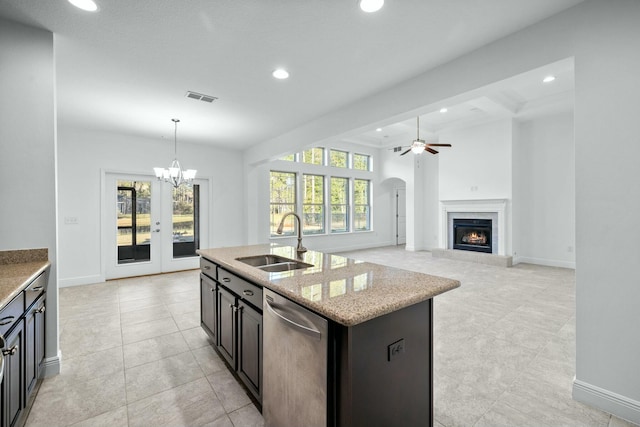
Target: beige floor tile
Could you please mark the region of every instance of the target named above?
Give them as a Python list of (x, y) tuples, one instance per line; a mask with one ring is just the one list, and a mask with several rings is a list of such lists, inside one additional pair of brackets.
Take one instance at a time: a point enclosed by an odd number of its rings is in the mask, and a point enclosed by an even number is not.
[(72, 427), (128, 427), (127, 406), (123, 406), (121, 407), (101, 414), (72, 425)]
[(228, 370), (221, 370), (207, 376), (207, 378), (213, 389), (221, 402), (227, 413), (229, 413), (245, 406), (251, 403), (251, 399), (243, 387), (238, 382)]
[(172, 317), (167, 317), (141, 323), (137, 323), (129, 325), (122, 325), (122, 340), (124, 344), (128, 344), (139, 341), (176, 332), (179, 331)]
[(163, 391), (169, 390), (173, 388), (195, 380), (205, 377), (201, 369), (191, 352), (185, 352), (176, 355), (142, 365), (136, 366), (125, 370), (126, 381), (127, 403), (131, 403)]
[(247, 405), (237, 410), (230, 413), (229, 416), (234, 426), (251, 427), (264, 427), (264, 421), (262, 416), (253, 404)]
[(189, 347), (180, 332), (176, 332), (129, 344), (124, 345), (123, 349), (124, 359), (124, 367), (129, 368), (144, 364), (189, 351)]
[(227, 369), (224, 362), (211, 346), (206, 346), (193, 350), (192, 352), (198, 363), (202, 369), (205, 375), (209, 375), (222, 370)]
[(203, 347), (208, 346), (212, 344), (211, 340), (201, 327), (198, 327), (181, 331), (190, 349), (194, 350)]
[[(143, 426), (166, 426), (170, 427), (189, 426), (197, 426), (211, 423), (226, 416), (224, 409), (205, 378), (196, 380), (132, 403), (128, 404), (129, 423), (130, 427)], [(217, 425), (224, 426), (223, 422)]]
[(173, 317), (176, 324), (180, 330), (185, 330), (194, 328), (200, 326), (200, 310), (197, 311), (189, 312), (188, 313), (174, 314)]
[(120, 324), (119, 315), (99, 319), (87, 318), (71, 319), (65, 322), (64, 329), (60, 335), (60, 346), (63, 357), (71, 358), (104, 350), (122, 345), (122, 336)]
[(147, 322), (172, 316), (165, 306), (161, 304), (162, 305), (155, 305), (121, 313), (121, 324), (124, 325), (134, 325), (132, 324)]

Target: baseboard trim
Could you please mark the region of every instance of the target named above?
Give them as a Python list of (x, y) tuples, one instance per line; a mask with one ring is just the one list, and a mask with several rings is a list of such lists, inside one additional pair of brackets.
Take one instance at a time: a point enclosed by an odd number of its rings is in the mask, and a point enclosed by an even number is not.
[(585, 382), (578, 380), (574, 378), (572, 395), (575, 400), (602, 410), (606, 412), (633, 423), (640, 425), (640, 402)]
[(89, 276), (84, 276), (68, 278), (58, 280), (58, 287), (60, 288), (77, 286), (91, 284), (100, 283), (105, 282), (105, 277), (100, 275), (93, 275)]
[(57, 355), (49, 358), (45, 358), (42, 363), (43, 367), (42, 372), (42, 377), (44, 378), (53, 376), (58, 375), (61, 371), (61, 352), (59, 351)]
[(544, 266), (566, 268), (575, 270), (575, 261), (564, 261), (548, 259), (528, 257), (522, 257), (518, 256), (514, 261), (514, 264), (519, 263), (526, 263), (540, 265)]

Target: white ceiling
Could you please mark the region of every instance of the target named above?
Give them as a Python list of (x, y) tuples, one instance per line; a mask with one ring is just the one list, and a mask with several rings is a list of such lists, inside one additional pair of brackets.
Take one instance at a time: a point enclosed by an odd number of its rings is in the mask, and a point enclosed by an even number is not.
[[(187, 2), (172, 0), (96, 0), (101, 10), (93, 14), (76, 9), (65, 0), (0, 0), (0, 16), (54, 32), (55, 40), (58, 116), (61, 125), (154, 138), (172, 137), (174, 117), (181, 119), (179, 134), (181, 140), (240, 149), (271, 139), (340, 107), (377, 92), (582, 2), (578, 0), (387, 0), (382, 10), (370, 15), (359, 10), (356, 0), (303, 1), (299, 0), (191, 0)], [(539, 97), (540, 84), (538, 79), (512, 82), (512, 87), (495, 88), (448, 106), (448, 115), (424, 114), (425, 131), (436, 132), (458, 123), (468, 123), (477, 115), (510, 114), (515, 117), (535, 108), (535, 99), (550, 106), (549, 99), (566, 97), (561, 90)], [(184, 97), (189, 90), (219, 97), (211, 104)], [(288, 68), (292, 76), (286, 81), (275, 80), (270, 73), (279, 66)], [(353, 139), (357, 142), (384, 146), (380, 133)], [(415, 119), (386, 129), (387, 136), (405, 127), (415, 132)]]

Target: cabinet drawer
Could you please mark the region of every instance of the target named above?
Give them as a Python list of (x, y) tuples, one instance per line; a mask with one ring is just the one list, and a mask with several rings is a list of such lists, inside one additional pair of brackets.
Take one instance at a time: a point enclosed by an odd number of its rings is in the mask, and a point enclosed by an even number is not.
[(200, 267), (203, 273), (210, 277), (217, 280), (217, 276), (216, 265), (212, 262), (202, 257), (200, 259)]
[(30, 307), (33, 302), (45, 292), (47, 284), (47, 275), (45, 271), (39, 276), (24, 290), (25, 296), (25, 311)]
[(22, 315), (24, 312), (24, 292), (20, 292), (11, 302), (0, 311), (0, 334), (4, 335)]
[(251, 283), (220, 267), (218, 267), (218, 281), (224, 286), (236, 294), (241, 299), (248, 302), (256, 307), (256, 308), (261, 309), (262, 305), (262, 288)]

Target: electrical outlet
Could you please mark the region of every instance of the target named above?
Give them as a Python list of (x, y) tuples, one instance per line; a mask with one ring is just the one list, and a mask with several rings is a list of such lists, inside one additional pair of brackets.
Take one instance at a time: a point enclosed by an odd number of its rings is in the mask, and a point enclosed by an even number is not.
[(76, 217), (64, 217), (64, 224), (70, 225), (74, 225), (78, 224), (78, 218)]
[(403, 354), (405, 351), (405, 346), (404, 339), (401, 339), (389, 345), (388, 346), (387, 351), (388, 349), (388, 361), (392, 361), (396, 358)]
[(567, 252), (572, 253), (573, 251), (573, 246), (568, 246), (567, 248)]

